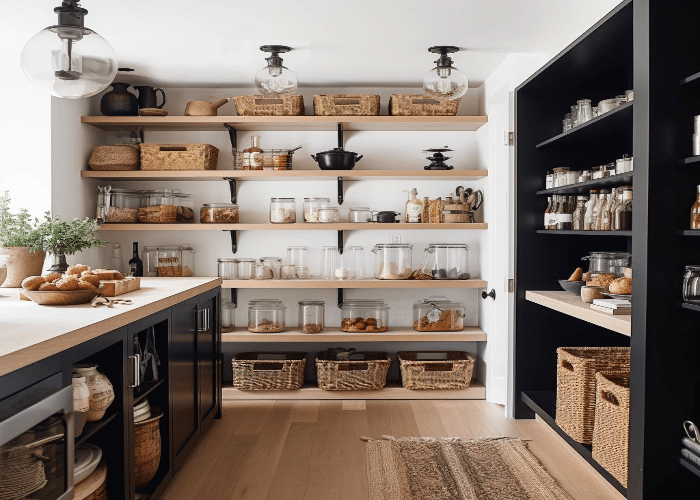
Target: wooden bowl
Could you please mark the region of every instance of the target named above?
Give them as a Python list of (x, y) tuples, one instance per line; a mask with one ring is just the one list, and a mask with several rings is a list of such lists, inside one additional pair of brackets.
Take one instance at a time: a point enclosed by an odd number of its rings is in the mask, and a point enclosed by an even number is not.
[(35, 291), (23, 290), (22, 293), (31, 300), (40, 305), (76, 305), (90, 302), (93, 298), (100, 294), (100, 290), (97, 289), (93, 290), (56, 291)]

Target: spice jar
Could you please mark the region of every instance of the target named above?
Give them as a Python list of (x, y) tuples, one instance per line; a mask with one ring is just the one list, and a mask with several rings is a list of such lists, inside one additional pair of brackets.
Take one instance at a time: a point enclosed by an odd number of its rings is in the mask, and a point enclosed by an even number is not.
[(464, 320), (466, 307), (464, 303), (460, 302), (452, 302), (443, 296), (434, 296), (422, 301), (414, 302), (413, 309), (414, 331), (462, 331), (464, 328)]
[(336, 223), (340, 222), (340, 213), (338, 207), (324, 207), (319, 209), (319, 222), (324, 223)]
[(369, 207), (350, 207), (348, 217), (348, 222), (353, 223), (363, 223), (372, 221), (372, 213)]
[(330, 206), (330, 198), (304, 198), (303, 210), (304, 222), (319, 222), (319, 209)]
[(325, 302), (317, 300), (304, 300), (298, 302), (299, 309), (298, 312), (298, 327), (300, 332), (305, 333), (321, 333), (324, 329), (324, 310)]
[(575, 184), (578, 182), (579, 176), (579, 171), (571, 170), (566, 173), (566, 184), (568, 185)]
[(249, 305), (248, 310), (248, 331), (255, 333), (276, 333), (286, 331), (285, 320), (286, 306), (274, 303), (265, 304)]
[(700, 305), (700, 266), (692, 265), (690, 266), (686, 266), (686, 272), (684, 277), (683, 290), (683, 301), (691, 304)]
[(278, 257), (261, 257), (260, 260), (261, 264), (272, 272), (272, 279), (280, 279), (282, 263), (282, 259)]
[(554, 176), (552, 172), (548, 172), (546, 173), (545, 182), (545, 189), (550, 189), (554, 187)]
[(238, 260), (234, 258), (218, 258), (217, 261), (218, 276), (226, 280), (233, 280), (237, 279), (237, 264)]
[(237, 261), (237, 279), (242, 280), (247, 280), (254, 279), (255, 274), (255, 270), (256, 260), (251, 258), (238, 258)]
[(98, 196), (97, 213), (96, 218), (98, 223), (134, 223), (138, 222), (138, 213), (141, 205), (142, 191), (138, 190), (122, 189), (117, 189), (110, 186), (98, 186), (99, 191)]
[(233, 204), (213, 203), (211, 204), (204, 204), (200, 210), (200, 223), (239, 223), (239, 209), (238, 205)]
[(389, 306), (385, 304), (383, 300), (346, 300), (341, 307), (341, 331), (346, 332), (384, 332), (388, 331)]
[(412, 245), (408, 244), (394, 243), (389, 244), (376, 244), (372, 251), (375, 255), (375, 259), (374, 274), (376, 279), (407, 279), (413, 273), (412, 262)]
[(296, 202), (294, 198), (271, 198), (270, 209), (270, 223), (296, 223)]

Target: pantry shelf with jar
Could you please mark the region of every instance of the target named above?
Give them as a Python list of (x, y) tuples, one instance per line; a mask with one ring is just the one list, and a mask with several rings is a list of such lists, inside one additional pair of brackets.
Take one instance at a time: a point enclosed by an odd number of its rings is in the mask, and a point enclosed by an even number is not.
[(123, 224), (116, 223), (102, 225), (98, 231), (214, 231), (218, 230), (225, 231), (328, 231), (379, 230), (483, 230), (488, 229), (488, 223), (355, 223), (300, 223), (262, 223), (258, 224), (232, 223), (225, 224), (219, 223), (197, 223), (153, 224), (145, 223)]

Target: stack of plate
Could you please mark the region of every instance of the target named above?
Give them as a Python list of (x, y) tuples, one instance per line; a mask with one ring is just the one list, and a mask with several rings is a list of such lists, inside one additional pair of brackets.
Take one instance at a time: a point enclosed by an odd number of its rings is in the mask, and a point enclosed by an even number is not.
[(30, 431), (21, 435), (0, 448), (0, 500), (11, 500), (24, 497), (44, 487), (47, 483), (43, 462), (35, 454), (41, 455), (42, 448), (34, 446), (25, 446), (35, 439), (34, 433)]
[(151, 417), (151, 413), (150, 406), (147, 399), (145, 399), (134, 406), (134, 423), (137, 423), (146, 420)]
[(102, 450), (93, 444), (85, 443), (75, 449), (74, 482), (76, 485), (85, 479), (97, 468), (102, 456)]

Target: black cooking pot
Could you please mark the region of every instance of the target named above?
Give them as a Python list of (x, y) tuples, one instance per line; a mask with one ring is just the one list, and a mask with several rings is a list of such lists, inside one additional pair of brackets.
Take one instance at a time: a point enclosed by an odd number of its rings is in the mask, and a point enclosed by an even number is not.
[(393, 211), (381, 211), (376, 213), (375, 218), (375, 222), (380, 223), (394, 223), (399, 222), (394, 218), (400, 214)]
[(353, 152), (345, 151), (340, 148), (333, 148), (335, 149), (315, 154), (310, 156), (318, 163), (320, 169), (325, 170), (350, 170), (354, 168), (356, 162), (358, 162), (363, 156)]

